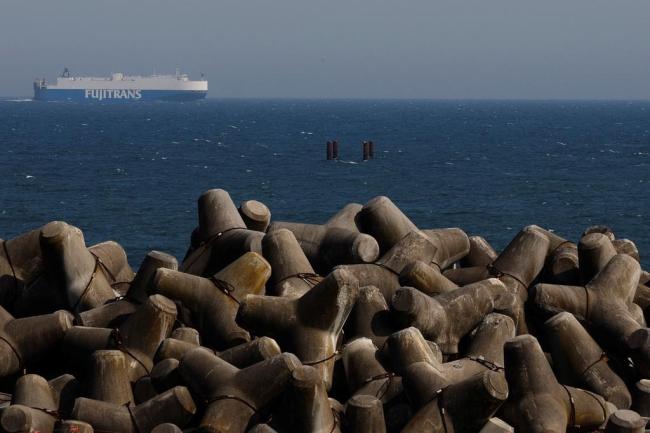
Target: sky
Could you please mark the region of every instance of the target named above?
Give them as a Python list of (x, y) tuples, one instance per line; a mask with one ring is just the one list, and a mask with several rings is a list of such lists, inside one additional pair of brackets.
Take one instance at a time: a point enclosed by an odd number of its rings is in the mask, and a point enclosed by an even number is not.
[(177, 67), (197, 78), (204, 72), (209, 81), (209, 97), (280, 98), (408, 98), (463, 99), (650, 99), (650, 1), (646, 0), (327, 0), (184, 0), (180, 1), (122, 0), (100, 1), (76, 0), (0, 0), (0, 96), (30, 96), (34, 77), (53, 79), (67, 66), (76, 75), (106, 75), (117, 71), (134, 74), (173, 73)]

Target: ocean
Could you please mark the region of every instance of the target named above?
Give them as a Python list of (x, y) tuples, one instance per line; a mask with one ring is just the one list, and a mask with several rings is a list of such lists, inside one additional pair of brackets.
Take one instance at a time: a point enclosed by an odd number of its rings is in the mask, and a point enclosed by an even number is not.
[[(523, 226), (536, 223), (576, 242), (585, 228), (594, 224), (608, 224), (619, 238), (629, 238), (638, 245), (645, 268), (650, 264), (650, 102), (354, 100), (208, 100), (189, 103), (145, 103), (129, 105), (93, 105), (0, 99), (0, 238), (10, 238), (53, 220), (64, 220), (83, 229), (87, 244), (113, 239), (124, 246), (135, 268), (149, 249), (159, 249), (182, 259), (197, 221), (196, 200), (202, 192), (213, 187), (227, 189), (236, 203), (257, 198), (271, 208), (273, 219), (321, 223), (350, 201), (362, 203), (377, 195), (387, 195), (421, 228), (460, 227), (470, 234), (483, 235), (496, 249), (502, 249)], [(336, 139), (340, 142), (340, 161), (326, 161), (326, 141)], [(362, 162), (362, 140), (375, 142), (375, 160)]]

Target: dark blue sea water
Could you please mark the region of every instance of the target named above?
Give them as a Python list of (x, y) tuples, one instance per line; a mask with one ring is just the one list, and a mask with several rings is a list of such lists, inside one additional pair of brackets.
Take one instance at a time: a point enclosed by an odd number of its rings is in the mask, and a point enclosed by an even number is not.
[[(112, 238), (124, 245), (134, 266), (150, 248), (164, 250), (182, 258), (196, 220), (196, 198), (206, 189), (218, 187), (229, 191), (235, 202), (255, 198), (269, 205), (275, 219), (322, 222), (350, 200), (363, 203), (375, 195), (388, 195), (422, 228), (459, 226), (471, 234), (482, 234), (496, 247), (503, 248), (521, 227), (535, 222), (576, 241), (585, 227), (596, 223), (610, 225), (618, 236), (635, 240), (647, 268), (650, 254), (650, 102), (303, 101), (287, 100), (208, 100), (190, 104), (156, 103), (125, 106), (5, 101), (0, 101), (0, 237), (9, 238), (57, 218), (83, 228), (88, 244)], [(339, 139), (342, 162), (325, 161), (325, 141)], [(360, 141), (372, 138), (376, 147), (376, 160), (362, 163)]]

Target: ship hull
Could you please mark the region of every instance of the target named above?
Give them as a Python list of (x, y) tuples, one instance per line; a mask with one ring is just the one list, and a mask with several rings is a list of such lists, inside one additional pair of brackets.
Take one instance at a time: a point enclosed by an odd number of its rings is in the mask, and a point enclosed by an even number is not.
[(207, 91), (201, 90), (149, 90), (127, 89), (60, 89), (34, 88), (34, 99), (41, 101), (97, 102), (106, 103), (127, 103), (151, 101), (191, 101), (203, 99), (207, 96)]

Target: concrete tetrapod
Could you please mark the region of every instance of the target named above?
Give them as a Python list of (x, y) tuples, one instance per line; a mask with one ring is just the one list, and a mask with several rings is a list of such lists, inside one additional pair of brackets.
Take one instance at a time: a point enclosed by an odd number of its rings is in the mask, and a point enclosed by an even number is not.
[(402, 392), (401, 379), (394, 374), (387, 371), (377, 359), (377, 349), (369, 338), (358, 338), (346, 344), (343, 351), (343, 357), (342, 359), (349, 391), (351, 396), (358, 395), (371, 395), (379, 399), (385, 404)]
[(92, 355), (97, 350), (117, 349), (121, 339), (118, 329), (88, 327), (80, 326), (74, 326), (66, 331), (61, 342), (60, 353), (66, 357), (68, 367), (75, 371), (79, 371), (85, 373)]
[(410, 263), (403, 268), (399, 275), (399, 282), (401, 286), (413, 287), (430, 296), (434, 296), (443, 293), (449, 292), (458, 288), (459, 286), (444, 276), (436, 266), (432, 266), (422, 261), (418, 260)]
[(120, 350), (98, 350), (93, 353), (92, 358), (92, 364), (89, 387), (87, 396), (92, 399), (99, 400), (123, 406), (134, 404), (134, 399), (126, 366), (125, 356)]
[(622, 254), (628, 254), (636, 260), (639, 261), (639, 255), (638, 250), (632, 241), (628, 239), (616, 239), (615, 235), (610, 227), (603, 225), (596, 225), (586, 228), (582, 235), (583, 237), (589, 234), (596, 233), (605, 235), (612, 243), (617, 253)]
[(116, 298), (117, 294), (111, 286), (110, 278), (102, 261), (86, 248), (85, 242), (81, 230), (60, 221), (56, 221), (47, 224), (40, 231), (40, 243), (44, 261), (44, 266), (49, 279), (62, 289), (65, 294), (65, 299), (70, 309), (77, 313), (103, 305), (107, 301)]
[(348, 425), (348, 431), (351, 433), (386, 433), (386, 427), (384, 417), (383, 406), (381, 401), (375, 397), (363, 394), (353, 396), (349, 399), (346, 406), (345, 415)]
[(549, 240), (549, 248), (547, 256), (546, 271), (546, 278), (550, 281), (554, 281), (558, 284), (567, 284), (560, 281), (570, 281), (575, 284), (580, 278), (578, 245), (558, 235), (552, 231), (544, 229), (538, 226), (531, 226), (546, 235)]
[(554, 251), (567, 245), (571, 244), (576, 245), (574, 243), (557, 234), (552, 230), (546, 229), (534, 224), (525, 227), (524, 229), (535, 230), (541, 233), (548, 238), (549, 242), (549, 248), (547, 254), (547, 258), (551, 257)]
[(33, 362), (39, 361), (45, 354), (55, 349), (64, 336), (67, 330), (72, 327), (73, 319), (72, 314), (66, 311), (58, 311), (51, 314), (15, 319), (5, 310), (0, 306), (0, 378), (16, 373), (28, 366)]
[(520, 335), (507, 342), (504, 347), (506, 374), (510, 395), (502, 410), (504, 420), (513, 426), (518, 433), (564, 433), (568, 427), (576, 427), (596, 429), (605, 423), (609, 416), (608, 408), (604, 399), (599, 395), (580, 389), (562, 385), (558, 383), (544, 354), (536, 338), (531, 335)]
[[(456, 237), (458, 247), (456, 251), (457, 255), (451, 258), (459, 260), (461, 267), (456, 268), (444, 269), (448, 266), (443, 267), (444, 271), (441, 272), (445, 279), (441, 281), (437, 275), (436, 278), (437, 284), (443, 283), (447, 285), (447, 290), (439, 290), (438, 293), (448, 291), (452, 288), (449, 282), (458, 286), (464, 286), (490, 277), (488, 268), (498, 256), (494, 250), (485, 239), (479, 236), (468, 236), (462, 231)], [(406, 281), (401, 284), (420, 288), (417, 284), (410, 284)], [(447, 264), (452, 264), (450, 259)], [(432, 273), (427, 268), (427, 273)], [(465, 255), (461, 254), (466, 251)]]
[(349, 272), (365, 285), (373, 285), (380, 289), (388, 303), (396, 289), (400, 287), (399, 276), (403, 269), (412, 262), (419, 260), (426, 262), (430, 262), (436, 253), (435, 247), (428, 237), (419, 231), (415, 231), (408, 233), (377, 261), (374, 263), (338, 266), (336, 269), (344, 269)]
[[(138, 379), (133, 385), (133, 392), (135, 404), (138, 405), (143, 403), (156, 397), (159, 394), (153, 384), (152, 378), (150, 373), (150, 375), (144, 376)], [(153, 367), (152, 370), (153, 373)]]
[(191, 247), (179, 268), (183, 272), (195, 275), (207, 277), (213, 275), (247, 252), (262, 253), (261, 244), (264, 233), (248, 229), (238, 211), (230, 196), (226, 191), (219, 189), (212, 189), (203, 193), (198, 201), (199, 228), (196, 232), (197, 244), (196, 248)]
[(470, 243), (467, 234), (462, 230), (458, 228), (445, 228), (441, 229), (426, 229), (421, 231), (430, 239), (436, 250), (434, 256), (431, 261), (431, 264), (441, 271), (449, 267), (467, 255), (470, 250)]
[(450, 281), (460, 287), (474, 283), (491, 277), (490, 271), (489, 267), (483, 266), (473, 266), (471, 267), (465, 267), (451, 268), (447, 269), (442, 272), (443, 276)]
[(112, 327), (119, 326), (119, 323), (126, 318), (136, 310), (139, 305), (122, 298), (115, 301), (110, 302), (98, 307), (90, 309), (76, 315), (76, 323), (80, 325), (91, 327)]
[(257, 335), (267, 335), (277, 340), (281, 348), (293, 353), (306, 365), (312, 365), (318, 370), (329, 391), (332, 384), (332, 372), (337, 352), (336, 345), (341, 330), (357, 298), (359, 289), (358, 280), (344, 270), (338, 269), (329, 274), (325, 279), (300, 298), (294, 298), (248, 295), (240, 305), (237, 318), (239, 324)]
[(48, 381), (49, 386), (52, 390), (58, 409), (58, 414), (63, 417), (68, 417), (74, 404), (75, 399), (81, 395), (81, 385), (77, 379), (72, 374), (64, 374)]
[(157, 362), (167, 359), (175, 359), (180, 360), (184, 355), (186, 353), (201, 345), (191, 342), (189, 342), (175, 338), (169, 337), (162, 341), (157, 351), (155, 358)]
[(450, 384), (449, 388), (443, 390), (443, 400), (438, 395), (438, 404), (444, 403), (451, 416), (455, 431), (459, 433), (469, 433), (479, 431), (494, 415), (508, 397), (508, 386), (503, 373), (487, 370), (456, 383)]
[(396, 319), (405, 326), (414, 326), (420, 330), (424, 336), (439, 345), (443, 353), (450, 355), (458, 354), (458, 344), (461, 338), (468, 334), (486, 315), (494, 310), (497, 303), (498, 298), (507, 293), (506, 286), (499, 280), (491, 278), (432, 298), (412, 288), (399, 288), (391, 300), (391, 307)]
[(388, 305), (384, 297), (377, 287), (371, 286), (364, 286), (359, 289), (359, 295), (355, 304), (344, 326), (344, 331), (347, 339), (352, 340), (356, 338), (363, 337), (370, 338), (377, 347), (381, 347), (388, 336), (395, 332), (396, 328), (392, 322)]
[(388, 197), (383, 196), (379, 196), (368, 201), (358, 213), (356, 217), (357, 226), (361, 232), (366, 233), (370, 235), (377, 240), (380, 248), (380, 253), (385, 253), (390, 249), (410, 232), (419, 230)]
[(70, 412), (72, 405), (80, 392), (79, 383), (73, 375), (65, 374), (57, 377), (48, 382), (40, 376), (30, 373), (19, 378), (15, 385), (14, 395), (2, 393), (2, 410), (8, 408), (12, 403), (15, 407), (9, 412), (7, 423), (15, 424), (18, 428), (24, 428), (19, 426), (24, 424), (28, 426), (33, 422), (38, 423), (44, 421), (48, 426), (52, 422), (51, 418), (43, 417), (37, 414), (31, 419), (32, 409), (40, 412), (51, 417), (67, 416)]
[(579, 284), (580, 279), (578, 247), (572, 242), (567, 242), (557, 247), (547, 260), (546, 269), (546, 273), (548, 281), (557, 284)]
[[(244, 343), (243, 343), (220, 352), (213, 352), (222, 359), (239, 368), (243, 368), (277, 355), (281, 353), (280, 347), (274, 339), (263, 336)], [(161, 344), (156, 355), (156, 360), (175, 359), (180, 360), (184, 354), (199, 346), (195, 344), (173, 338), (166, 338)]]
[(408, 367), (417, 362), (425, 362), (438, 369), (443, 361), (442, 353), (436, 345), (432, 346), (438, 350), (433, 350), (431, 344), (425, 340), (418, 328), (410, 327), (391, 334), (386, 341), (384, 352), (386, 357), (390, 362), (391, 371), (399, 375), (404, 375)]
[(167, 298), (161, 295), (153, 295), (132, 314), (128, 318), (119, 328), (120, 340), (117, 347), (125, 354), (129, 378), (132, 383), (149, 374), (153, 365), (153, 359), (161, 342), (170, 334), (175, 321), (177, 312), (175, 304)]
[(375, 239), (365, 234), (360, 233), (355, 222), (356, 216), (363, 206), (356, 203), (349, 203), (323, 225), (282, 222), (274, 222), (268, 229), (269, 233), (283, 229), (288, 229), (294, 234), (301, 248), (313, 267), (323, 274), (329, 273), (333, 267), (339, 264), (362, 263), (373, 262), (379, 255), (379, 247)]
[(634, 411), (622, 409), (615, 412), (610, 416), (604, 431), (607, 433), (644, 433), (647, 420)]
[(418, 362), (408, 367), (403, 378), (405, 388), (411, 400), (419, 410), (402, 430), (402, 433), (412, 433), (426, 431), (440, 433), (451, 431), (462, 433), (476, 432), (491, 418), (508, 397), (508, 386), (503, 375), (494, 371), (487, 371), (454, 384), (450, 384), (436, 369), (426, 362)]
[(183, 383), (178, 367), (180, 363), (179, 360), (172, 358), (168, 358), (155, 364), (151, 371), (151, 384), (156, 392), (157, 393), (161, 393), (178, 386), (183, 385)]
[(503, 347), (506, 341), (515, 336), (515, 326), (513, 321), (510, 317), (496, 313), (489, 313), (481, 322), (476, 329), (468, 348), (464, 353), (463, 357), (443, 364), (439, 367), (446, 379), (452, 384), (461, 382), (475, 376), (480, 375), (487, 371), (493, 371), (503, 374), (504, 367), (503, 354)]
[(610, 239), (602, 233), (591, 233), (582, 237), (578, 245), (578, 250), (580, 279), (582, 284), (587, 284), (602, 270), (617, 253)]
[(287, 229), (293, 233), (305, 255), (315, 269), (322, 273), (327, 273), (335, 266), (343, 264), (370, 263), (376, 260), (379, 255), (379, 247), (376, 240), (372, 237), (354, 230), (338, 227), (329, 227), (327, 224), (323, 225), (285, 222), (273, 222), (268, 229), (269, 233), (282, 229)]
[(650, 377), (650, 355), (644, 336), (648, 334), (647, 328), (642, 328), (629, 310), (637, 287), (640, 275), (640, 264), (626, 254), (617, 254), (609, 262), (586, 286), (566, 286), (539, 284), (534, 287), (534, 302), (536, 307), (545, 313), (555, 313), (566, 311), (575, 315), (579, 320), (588, 321), (591, 327), (606, 344), (633, 358), (637, 368), (642, 375)]
[(257, 295), (263, 294), (265, 285), (271, 274), (271, 268), (267, 261), (260, 255), (254, 252), (248, 252), (220, 271), (210, 279), (162, 268), (157, 271), (154, 280), (155, 291), (174, 300), (180, 301), (192, 312), (192, 319), (197, 329), (204, 338), (204, 344), (219, 349), (231, 347), (250, 340), (250, 334), (235, 323), (235, 318), (240, 304), (248, 294)]
[(266, 232), (271, 219), (271, 213), (268, 207), (259, 201), (253, 200), (248, 200), (241, 202), (241, 203), (238, 209), (240, 215), (245, 223), (247, 228), (254, 231)]
[(430, 346), (419, 331), (415, 328), (408, 328), (391, 335), (387, 341), (387, 348), (393, 370), (400, 374), (404, 375), (408, 367), (417, 362), (426, 362), (439, 372), (449, 384), (458, 383), (488, 371), (503, 372), (503, 344), (515, 335), (515, 325), (510, 317), (495, 313), (489, 313), (482, 321), (477, 328), (467, 350), (462, 358), (456, 359), (445, 363), (430, 350)]
[(244, 368), (265, 360), (269, 359), (280, 354), (281, 352), (279, 345), (274, 339), (264, 336), (255, 339), (249, 342), (241, 344), (217, 353), (220, 358), (233, 365), (239, 368)]
[(129, 264), (126, 252), (120, 244), (114, 241), (109, 240), (91, 246), (87, 249), (101, 261), (101, 265), (109, 278), (112, 288), (121, 294), (127, 290), (135, 275), (134, 271)]
[(628, 239), (617, 239), (612, 242), (618, 254), (626, 254), (638, 261), (640, 261), (640, 256), (639, 251), (635, 243)]
[(207, 402), (207, 406), (199, 423), (199, 427), (205, 432), (226, 433), (244, 433), (255, 414), (282, 393), (288, 386), (292, 371), (301, 365), (299, 361), (293, 354), (284, 353), (246, 368), (239, 369), (222, 360), (205, 348), (195, 348), (183, 357), (178, 368), (182, 378), (195, 395)]
[(318, 371), (311, 366), (299, 366), (292, 370), (287, 390), (285, 403), (293, 409), (283, 414), (286, 419), (286, 431), (298, 433), (341, 433), (338, 420), (335, 416), (328, 397), (327, 391)]
[(262, 241), (263, 254), (270, 264), (272, 271), (269, 286), (274, 294), (281, 296), (299, 297), (308, 291), (322, 279), (314, 270), (293, 233), (287, 229), (277, 229), (266, 234)]
[[(526, 227), (520, 231), (502, 253), (491, 262), (486, 264), (488, 258), (467, 263), (472, 266), (444, 270), (443, 275), (461, 287), (487, 278), (491, 275), (499, 277), (522, 299), (526, 297), (524, 289), (532, 282), (544, 267), (544, 260), (547, 264), (548, 277), (554, 280), (565, 278), (573, 278), (577, 270), (577, 252), (574, 244), (555, 234), (538, 226), (532, 225)], [(499, 263), (494, 265), (498, 258)]]
[(196, 229), (198, 240), (205, 241), (215, 234), (233, 227), (246, 228), (239, 212), (227, 191), (220, 189), (211, 189), (202, 193), (197, 202), (198, 220), (199, 224)]
[(33, 374), (29, 374), (21, 377), (17, 380), (11, 406), (3, 410), (0, 419), (0, 424), (4, 432), (10, 433), (35, 432), (52, 433), (58, 416), (58, 407), (53, 389), (43, 377)]
[(494, 262), (498, 256), (497, 252), (494, 249), (487, 241), (486, 239), (480, 236), (468, 236), (469, 244), (469, 251), (467, 255), (460, 260), (461, 266), (464, 267), (487, 266)]
[(535, 225), (527, 226), (528, 229), (536, 230), (545, 236), (549, 241), (545, 267), (545, 277), (550, 281), (556, 282), (565, 281), (576, 281), (579, 277), (579, 269), (577, 245), (551, 231)]
[(342, 228), (353, 231), (360, 232), (356, 223), (357, 216), (363, 207), (363, 205), (358, 203), (348, 203), (325, 223), (329, 227)]
[(43, 272), (43, 260), (41, 252), (39, 239), (41, 228), (21, 234), (15, 238), (4, 240), (0, 239), (0, 305), (8, 308), (13, 304), (16, 299), (22, 297), (24, 288), (34, 282)]
[(537, 277), (543, 269), (550, 246), (549, 236), (536, 226), (528, 226), (519, 232), (498, 257), (490, 267), (490, 273), (501, 280), (512, 294), (516, 295), (522, 308), (518, 310), (522, 316), (517, 318), (518, 335), (528, 332), (523, 306), (528, 298), (528, 289), (530, 285)]
[(128, 433), (149, 433), (159, 424), (170, 423), (180, 426), (185, 426), (196, 412), (196, 406), (187, 388), (178, 386), (134, 407), (118, 405), (86, 398), (77, 398), (72, 414), (72, 418), (89, 423), (97, 431)]
[[(7, 241), (0, 240), (0, 303), (11, 309), (14, 313), (22, 317), (32, 315), (49, 313), (58, 308), (64, 308), (68, 306), (68, 302), (60, 289), (61, 277), (60, 273), (46, 272), (43, 256), (41, 251), (40, 238), (43, 227)], [(120, 245), (113, 241), (106, 241), (86, 249), (95, 258), (88, 258), (96, 261), (111, 287), (118, 289), (127, 287), (133, 276), (133, 272), (127, 262), (126, 253)], [(50, 228), (58, 225), (64, 228), (67, 224), (54, 222), (49, 224)], [(76, 265), (68, 260), (68, 268), (74, 268)], [(83, 265), (76, 270), (84, 269)], [(60, 250), (55, 255), (61, 254)], [(73, 273), (77, 271), (69, 269)]]
[(608, 365), (606, 355), (589, 334), (572, 314), (564, 312), (556, 315), (545, 322), (544, 327), (548, 345), (551, 350), (553, 365), (559, 379), (564, 383), (574, 383), (600, 395), (620, 409), (626, 409), (630, 407), (632, 400), (631, 396), (623, 380), (612, 371)]
[(163, 268), (175, 270), (179, 267), (175, 258), (168, 254), (156, 250), (148, 252), (129, 286), (128, 290), (123, 298), (83, 312), (79, 313), (78, 323), (85, 326), (100, 327), (107, 327), (117, 320), (122, 319), (135, 311), (139, 305), (145, 302), (149, 293), (153, 288), (153, 278), (157, 269)]

